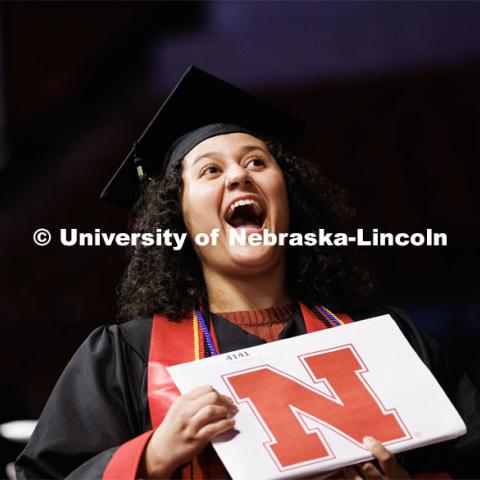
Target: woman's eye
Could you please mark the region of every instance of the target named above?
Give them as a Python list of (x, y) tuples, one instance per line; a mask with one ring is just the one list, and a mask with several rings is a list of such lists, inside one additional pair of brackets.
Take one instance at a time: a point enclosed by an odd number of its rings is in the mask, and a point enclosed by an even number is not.
[(214, 165), (210, 165), (210, 166), (205, 167), (201, 172), (200, 176), (208, 175), (212, 175), (217, 173), (219, 172), (219, 168), (218, 167)]
[(249, 160), (247, 162), (246, 166), (255, 168), (256, 167), (260, 167), (265, 166), (265, 162), (263, 159), (259, 158), (256, 157)]

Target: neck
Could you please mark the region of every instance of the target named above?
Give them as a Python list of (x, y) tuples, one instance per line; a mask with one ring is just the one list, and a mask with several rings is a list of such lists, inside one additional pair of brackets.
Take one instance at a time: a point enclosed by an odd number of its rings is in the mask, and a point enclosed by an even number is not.
[(237, 311), (256, 310), (284, 306), (293, 303), (293, 299), (288, 293), (286, 288), (285, 267), (283, 262), (279, 262), (272, 270), (244, 277), (232, 276), (208, 269), (208, 267), (204, 267), (204, 276), (208, 293), (209, 301), (209, 309), (213, 312), (230, 312)]

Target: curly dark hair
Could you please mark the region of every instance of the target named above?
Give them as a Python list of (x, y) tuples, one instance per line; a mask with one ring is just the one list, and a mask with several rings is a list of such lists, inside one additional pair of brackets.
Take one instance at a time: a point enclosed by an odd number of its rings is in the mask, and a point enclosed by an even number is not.
[[(130, 261), (119, 289), (119, 304), (121, 317), (126, 319), (138, 316), (151, 316), (157, 313), (174, 320), (183, 318), (195, 299), (208, 306), (208, 299), (200, 262), (189, 238), (182, 249), (177, 251), (167, 246), (135, 246), (130, 251)], [(372, 285), (371, 277), (356, 249), (349, 246), (316, 246), (286, 246), (286, 275), (290, 294), (308, 304), (320, 303), (337, 310), (361, 303), (370, 293)], [(321, 228), (329, 232), (348, 232), (352, 229), (355, 213), (347, 204), (345, 191), (329, 181), (307, 161), (289, 152), (276, 142), (267, 142), (268, 149), (284, 173), (290, 207), (290, 231), (299, 233), (316, 232)], [(187, 231), (183, 220), (180, 199), (182, 183), (182, 162), (177, 162), (166, 175), (154, 178), (146, 185), (133, 210), (130, 225), (133, 232), (154, 232), (159, 229), (182, 233)]]

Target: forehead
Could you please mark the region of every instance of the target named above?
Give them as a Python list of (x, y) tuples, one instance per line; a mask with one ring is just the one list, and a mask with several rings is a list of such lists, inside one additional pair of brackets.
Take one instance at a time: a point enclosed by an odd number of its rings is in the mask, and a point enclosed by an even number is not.
[(184, 166), (191, 166), (198, 157), (211, 154), (218, 156), (233, 156), (256, 147), (268, 151), (266, 144), (258, 138), (252, 135), (245, 133), (228, 133), (230, 134), (217, 135), (204, 140), (197, 145), (184, 156)]

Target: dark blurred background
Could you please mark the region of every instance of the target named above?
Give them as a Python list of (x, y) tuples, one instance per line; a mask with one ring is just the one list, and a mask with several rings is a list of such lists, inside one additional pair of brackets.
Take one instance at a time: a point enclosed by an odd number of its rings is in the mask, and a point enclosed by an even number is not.
[[(330, 177), (345, 185), (366, 226), (393, 232), (434, 230), (448, 233), (448, 247), (371, 248), (366, 252), (377, 275), (376, 301), (399, 306), (455, 356), (479, 386), (480, 382), (478, 267), (479, 250), (478, 187), (480, 139), (480, 3), (474, 2), (280, 2), (97, 2), (0, 2), (0, 269), (1, 314), (0, 359), (0, 423), (23, 418), (37, 418), (59, 374), (79, 344), (96, 325), (115, 322), (115, 291), (126, 262), (122, 249), (94, 247), (62, 247), (57, 240), (45, 248), (35, 246), (31, 237), (36, 228), (77, 228), (81, 231), (126, 231), (127, 214), (98, 200), (99, 192), (186, 67), (192, 63), (308, 119), (311, 127), (302, 148)], [(0, 465), (14, 458), (21, 446), (0, 439)]]

